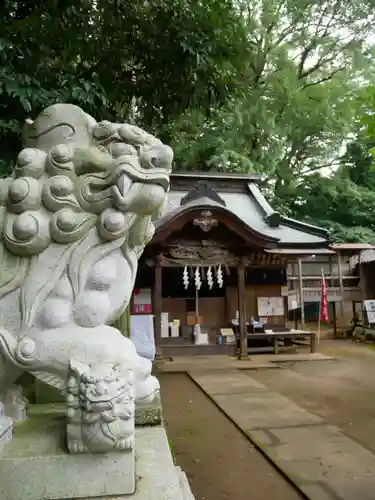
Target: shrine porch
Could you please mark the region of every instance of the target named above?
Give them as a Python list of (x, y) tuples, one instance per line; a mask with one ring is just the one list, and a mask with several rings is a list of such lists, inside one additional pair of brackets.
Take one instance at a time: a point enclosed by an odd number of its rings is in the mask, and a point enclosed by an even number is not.
[(185, 356), (209, 356), (216, 355), (236, 356), (237, 352), (236, 345), (224, 344), (217, 344), (197, 345), (192, 342), (188, 343), (182, 338), (175, 339), (164, 339), (161, 347), (164, 359), (173, 359), (174, 357)]

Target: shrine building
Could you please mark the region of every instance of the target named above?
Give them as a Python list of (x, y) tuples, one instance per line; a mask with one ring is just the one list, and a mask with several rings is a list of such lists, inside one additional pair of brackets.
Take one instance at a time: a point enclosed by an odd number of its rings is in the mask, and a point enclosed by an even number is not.
[[(156, 233), (141, 257), (131, 306), (133, 315), (142, 314), (153, 315), (156, 355), (165, 357), (200, 354), (223, 354), (248, 356), (248, 325), (255, 325), (274, 330), (285, 328), (291, 311), (303, 304), (303, 289), (301, 271), (301, 259), (317, 258), (330, 259), (337, 254), (330, 247), (329, 233), (325, 230), (284, 216), (272, 209), (258, 188), (259, 176), (255, 174), (243, 175), (216, 173), (171, 173), (171, 186), (167, 201), (160, 216), (155, 222)], [(195, 331), (197, 323), (200, 327), (199, 337)], [(337, 294), (333, 301), (344, 300)], [(295, 268), (298, 274), (292, 275)]]

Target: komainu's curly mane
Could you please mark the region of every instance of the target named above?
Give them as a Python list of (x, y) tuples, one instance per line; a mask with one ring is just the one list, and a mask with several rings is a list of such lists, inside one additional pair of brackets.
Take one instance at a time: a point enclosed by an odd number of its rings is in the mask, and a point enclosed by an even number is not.
[[(134, 404), (154, 400), (159, 389), (158, 381), (151, 375), (152, 365), (150, 360), (140, 358), (133, 343), (112, 325), (128, 305), (134, 285), (139, 257), (154, 231), (153, 220), (164, 203), (169, 187), (169, 177), (173, 155), (172, 150), (156, 138), (133, 125), (104, 122), (98, 123), (76, 106), (61, 104), (52, 106), (40, 114), (34, 122), (29, 120), (25, 132), (25, 148), (19, 154), (11, 176), (0, 181), (0, 337), (0, 400), (9, 385), (24, 371), (67, 394), (67, 404), (72, 398), (67, 386), (70, 371), (74, 366), (82, 394), (80, 399), (81, 411), (73, 414), (67, 428), (67, 441), (71, 452), (102, 452), (132, 448), (134, 440)], [(106, 399), (111, 390), (111, 400)]]
[[(153, 236), (152, 216), (164, 199), (169, 187), (169, 174), (173, 157), (172, 150), (157, 139), (136, 126), (105, 121), (98, 123), (76, 106), (58, 103), (41, 113), (34, 122), (29, 121), (25, 128), (25, 143), (27, 147), (20, 152), (11, 176), (0, 180), (0, 256), (2, 263), (0, 274), (0, 299), (19, 289), (20, 315), (20, 329), (29, 327), (33, 319), (30, 314), (30, 286), (33, 299), (43, 300), (64, 270), (68, 269), (76, 294), (80, 286), (80, 277), (91, 257), (91, 263), (113, 247), (125, 248), (127, 253), (134, 252), (134, 259), (130, 258), (130, 263), (136, 262), (145, 245)], [(56, 267), (43, 270), (43, 261), (56, 261)], [(74, 265), (71, 257), (75, 253)], [(39, 285), (35, 289), (35, 279)]]

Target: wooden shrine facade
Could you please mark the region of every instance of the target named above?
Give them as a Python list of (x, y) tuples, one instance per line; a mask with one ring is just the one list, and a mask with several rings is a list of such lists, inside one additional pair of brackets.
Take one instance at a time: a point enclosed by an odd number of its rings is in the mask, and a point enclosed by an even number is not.
[[(152, 313), (155, 319), (154, 329), (157, 357), (170, 352), (184, 351), (188, 354), (225, 352), (247, 357), (247, 339), (246, 326), (253, 318), (259, 321), (259, 303), (265, 298), (274, 298), (278, 305), (277, 314), (264, 319), (272, 326), (285, 326), (288, 305), (286, 296), (288, 255), (279, 250), (309, 251), (328, 247), (329, 241), (326, 231), (284, 217), (273, 210), (261, 194), (257, 186), (258, 178), (254, 176), (242, 176), (215, 174), (178, 173), (171, 176), (171, 188), (168, 201), (155, 225), (156, 233), (141, 258), (136, 284), (136, 288), (147, 288), (152, 290)], [(239, 342), (235, 345), (224, 345), (218, 342), (221, 330), (231, 328), (234, 319), (238, 324)], [(201, 323), (201, 328), (208, 332), (209, 342), (204, 346), (194, 346), (193, 324), (197, 322)], [(178, 335), (170, 336), (163, 334), (163, 319), (167, 314), (169, 323), (174, 322), (178, 327)]]
[[(286, 260), (278, 256), (252, 251), (250, 255), (244, 255), (240, 245), (235, 247), (228, 243), (224, 246), (214, 239), (195, 240), (185, 239), (166, 241), (162, 248), (155, 249), (151, 246), (147, 252), (147, 258), (139, 273), (145, 272), (144, 265), (150, 268), (154, 274), (153, 297), (153, 313), (155, 317), (155, 336), (157, 348), (164, 347), (166, 351), (176, 352), (172, 348), (193, 345), (193, 321), (198, 315), (201, 326), (210, 331), (210, 353), (236, 353), (234, 348), (217, 344), (216, 338), (222, 328), (232, 328), (231, 320), (238, 315), (240, 332), (245, 332), (245, 323), (258, 316), (255, 302), (258, 296), (281, 295), (281, 289), (285, 282), (285, 272)], [(161, 316), (163, 312), (169, 313), (169, 320), (177, 320), (181, 326), (179, 338), (162, 338), (162, 327)], [(280, 316), (273, 318), (274, 322), (281, 326), (285, 324), (285, 312)], [(208, 352), (208, 347), (196, 348), (193, 352)], [(198, 271), (201, 288), (196, 292), (196, 281)], [(212, 276), (212, 287), (208, 286), (210, 269)], [(188, 275), (186, 289), (184, 283), (184, 274)], [(220, 286), (218, 274), (221, 270), (222, 283)], [(217, 230), (226, 233), (224, 227)], [(146, 285), (151, 284), (150, 279)], [(245, 355), (247, 350), (243, 348)]]

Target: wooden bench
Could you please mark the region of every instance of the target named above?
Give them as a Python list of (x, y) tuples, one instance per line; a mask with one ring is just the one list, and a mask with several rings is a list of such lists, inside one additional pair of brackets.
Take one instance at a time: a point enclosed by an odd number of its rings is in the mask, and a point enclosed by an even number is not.
[(273, 342), (274, 352), (276, 354), (278, 354), (280, 345), (279, 344), (280, 340), (290, 339), (292, 342), (303, 339), (307, 337), (309, 338), (310, 352), (313, 353), (315, 352), (316, 342), (316, 335), (314, 332), (300, 331), (281, 331), (275, 332), (274, 331), (267, 333), (252, 333), (247, 335), (248, 339), (267, 339)]
[[(278, 328), (277, 331), (272, 331), (268, 333), (264, 331), (258, 331), (262, 329), (255, 328), (253, 332), (247, 334), (248, 341), (255, 340), (259, 340), (268, 341), (272, 345), (275, 354), (279, 354), (280, 341), (290, 340), (292, 344), (302, 340), (309, 339), (310, 350), (311, 354), (315, 352), (316, 344), (316, 334), (313, 332), (297, 330), (283, 330)], [(251, 348), (248, 344), (248, 351), (259, 352), (264, 351), (267, 347), (255, 347)], [(240, 337), (237, 328), (236, 337), (239, 346)]]

